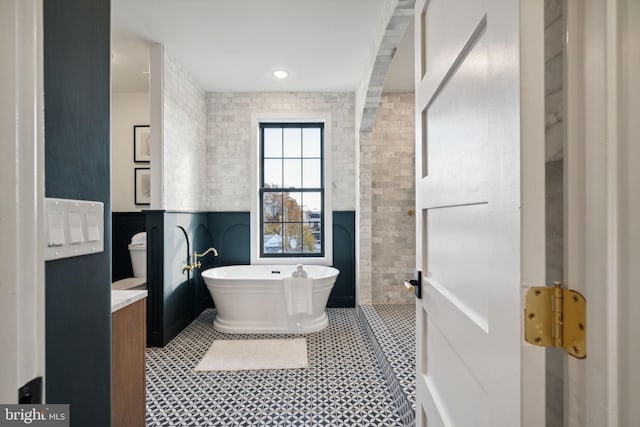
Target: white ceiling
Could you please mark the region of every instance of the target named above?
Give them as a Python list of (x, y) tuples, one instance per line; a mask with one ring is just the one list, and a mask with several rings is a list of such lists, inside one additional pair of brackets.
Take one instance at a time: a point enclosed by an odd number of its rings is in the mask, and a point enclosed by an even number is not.
[[(114, 92), (148, 91), (148, 55), (150, 43), (164, 44), (166, 53), (177, 60), (201, 86), (207, 92), (249, 91), (355, 91), (373, 55), (374, 39), (380, 25), (385, 0), (116, 0), (112, 0), (112, 87)], [(413, 91), (413, 35), (412, 30), (397, 52), (385, 85), (385, 91)], [(277, 80), (271, 73), (277, 69), (286, 69), (290, 74), (287, 79)]]

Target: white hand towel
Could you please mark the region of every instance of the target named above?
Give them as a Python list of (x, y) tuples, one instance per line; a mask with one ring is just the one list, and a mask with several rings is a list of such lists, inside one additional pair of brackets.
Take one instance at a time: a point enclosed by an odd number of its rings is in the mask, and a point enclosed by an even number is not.
[(292, 277), (287, 277), (283, 278), (284, 288), (284, 293), (287, 311), (287, 315), (301, 314), (299, 313), (312, 314), (313, 309), (312, 302), (312, 291), (313, 279), (308, 276), (299, 264), (297, 270), (293, 272)]

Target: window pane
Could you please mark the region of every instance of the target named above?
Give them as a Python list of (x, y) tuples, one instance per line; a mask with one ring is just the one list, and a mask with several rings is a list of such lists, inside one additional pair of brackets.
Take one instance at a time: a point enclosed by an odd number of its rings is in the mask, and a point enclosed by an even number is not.
[(320, 135), (321, 133), (319, 128), (303, 128), (303, 156), (308, 158), (309, 157), (321, 157), (321, 150)]
[(263, 235), (263, 248), (265, 254), (270, 253), (283, 253), (282, 240), (282, 225), (278, 223), (279, 224), (269, 223), (265, 223), (263, 227), (264, 234)]
[(321, 215), (321, 192), (304, 192), (303, 195), (303, 210), (304, 214), (303, 221), (307, 222), (311, 222), (320, 221)]
[(282, 159), (264, 159), (264, 188), (282, 188)]
[(302, 157), (301, 146), (302, 145), (301, 138), (301, 128), (283, 128), (284, 136), (284, 157)]
[(321, 159), (303, 159), (303, 180), (302, 184), (303, 188), (321, 188)]
[(282, 157), (282, 128), (264, 128), (264, 157)]
[(294, 123), (271, 123), (262, 125), (262, 183), (264, 188), (261, 199), (262, 227), (262, 252), (267, 256), (286, 254), (293, 257), (305, 255), (321, 255), (324, 242), (322, 220), (323, 216), (322, 205), (322, 139), (323, 131), (321, 127), (310, 127)]
[(322, 236), (321, 231), (320, 222), (316, 222), (312, 223), (307, 223), (303, 224), (303, 240), (304, 238), (303, 251), (305, 253), (321, 253), (321, 240)]
[(292, 193), (284, 193), (285, 206), (283, 222), (302, 221), (302, 194), (298, 192), (294, 192)]
[(303, 248), (302, 233), (302, 224), (298, 223), (293, 224), (285, 224), (284, 227), (284, 249), (285, 253), (302, 253)]
[(301, 188), (301, 159), (284, 159), (284, 188)]
[(282, 221), (283, 205), (283, 193), (277, 192), (263, 192), (263, 222), (278, 222)]

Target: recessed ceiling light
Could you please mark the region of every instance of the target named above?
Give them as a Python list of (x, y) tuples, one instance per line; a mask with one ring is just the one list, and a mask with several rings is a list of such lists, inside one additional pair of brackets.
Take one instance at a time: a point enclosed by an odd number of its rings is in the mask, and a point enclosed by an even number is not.
[(277, 70), (273, 72), (273, 74), (274, 76), (279, 79), (283, 79), (287, 77), (289, 74), (287, 71), (283, 70)]

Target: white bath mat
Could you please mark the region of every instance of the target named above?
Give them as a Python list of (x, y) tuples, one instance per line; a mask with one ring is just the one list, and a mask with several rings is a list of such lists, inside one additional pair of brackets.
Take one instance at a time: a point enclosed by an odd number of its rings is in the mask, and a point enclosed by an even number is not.
[(307, 347), (306, 338), (298, 338), (294, 339), (273, 339), (251, 340), (215, 340), (194, 371), (226, 371), (272, 369), (292, 369), (308, 367)]

